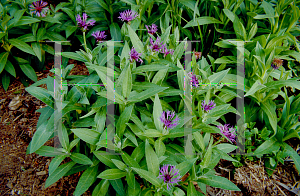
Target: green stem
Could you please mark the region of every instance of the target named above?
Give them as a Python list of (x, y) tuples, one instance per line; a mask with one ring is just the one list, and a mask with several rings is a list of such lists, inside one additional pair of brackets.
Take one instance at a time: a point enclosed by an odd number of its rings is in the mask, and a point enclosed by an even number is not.
[(84, 42), (85, 51), (88, 52), (87, 50), (86, 39), (85, 32), (83, 32), (83, 36)]

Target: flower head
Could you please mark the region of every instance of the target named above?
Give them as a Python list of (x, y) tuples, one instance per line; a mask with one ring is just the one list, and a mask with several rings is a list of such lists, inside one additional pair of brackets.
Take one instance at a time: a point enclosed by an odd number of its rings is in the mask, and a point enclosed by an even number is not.
[(193, 51), (195, 56), (196, 60), (201, 58), (202, 54), (202, 52), (196, 52), (195, 50)]
[(138, 53), (134, 48), (134, 46), (129, 53), (130, 59), (131, 62), (135, 61), (134, 60), (142, 63), (144, 61), (140, 58), (141, 54), (142, 53)]
[(105, 35), (105, 31), (100, 31), (102, 32), (99, 31), (95, 31), (97, 32), (93, 32), (91, 35), (96, 39), (96, 42), (100, 42), (100, 43), (104, 41), (101, 41), (107, 37), (107, 35)]
[(171, 189), (174, 184), (179, 184), (177, 183), (181, 181), (181, 177), (179, 173), (179, 170), (174, 167), (176, 166), (170, 166), (170, 170), (169, 167), (169, 165), (164, 165), (160, 170), (160, 175), (157, 177), (162, 179), (165, 181), (163, 182), (167, 184), (167, 189)]
[(156, 41), (154, 43), (151, 37), (150, 40), (151, 45), (150, 48), (154, 51), (159, 52), (162, 48), (163, 50), (163, 43), (161, 42), (160, 44), (161, 38), (157, 37)]
[(271, 65), (274, 69), (278, 69), (283, 63), (283, 60), (282, 59), (274, 58), (274, 60), (273, 60)]
[(161, 53), (165, 54), (164, 55), (165, 58), (168, 54), (174, 55), (172, 54), (174, 54), (174, 50), (170, 49), (170, 50), (167, 49), (166, 44), (163, 44), (161, 48)]
[(225, 124), (223, 127), (223, 125), (219, 125), (217, 126), (220, 130), (220, 132), (224, 134), (230, 141), (235, 142), (236, 136), (236, 129), (233, 127), (229, 127), (229, 124)]
[(32, 15), (35, 14), (37, 15), (35, 16), (41, 17), (45, 17), (47, 12), (50, 9), (46, 6), (48, 6), (48, 3), (41, 0), (37, 1), (36, 1), (32, 3), (29, 7), (30, 10)]
[(153, 24), (151, 25), (147, 26), (149, 25), (145, 25), (148, 31), (148, 33), (154, 35), (152, 34), (156, 33), (157, 29), (157, 25)]
[(88, 16), (87, 15), (86, 13), (83, 13), (83, 16), (81, 20), (81, 16), (78, 14), (76, 18), (77, 24), (81, 29), (82, 27), (82, 31), (86, 32), (85, 31), (89, 29), (86, 27), (91, 26), (93, 26), (94, 25), (96, 21), (94, 20), (86, 21)]
[(195, 87), (197, 87), (195, 88), (199, 87), (199, 81), (197, 77), (195, 77), (197, 76), (192, 73), (194, 72), (189, 72), (188, 75), (189, 76), (191, 80), (191, 84)]
[(205, 100), (203, 100), (201, 105), (202, 109), (206, 112), (208, 112), (213, 109), (216, 105), (214, 102), (215, 101), (209, 101), (208, 105), (207, 103), (206, 105)]
[(178, 124), (179, 119), (176, 115), (176, 118), (174, 118), (175, 116), (175, 112), (173, 112), (166, 110), (167, 111), (163, 111), (161, 115), (160, 119), (163, 124), (164, 128), (171, 129), (177, 126)]
[(137, 17), (138, 17), (138, 14), (135, 12), (131, 10), (127, 10), (123, 12), (120, 12), (120, 16), (118, 17), (120, 20), (129, 22), (133, 20)]

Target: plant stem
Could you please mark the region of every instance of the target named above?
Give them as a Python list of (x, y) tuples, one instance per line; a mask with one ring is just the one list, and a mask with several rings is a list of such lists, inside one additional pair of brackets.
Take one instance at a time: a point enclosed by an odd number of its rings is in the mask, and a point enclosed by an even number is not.
[(83, 32), (83, 37), (84, 43), (85, 51), (88, 52), (87, 50), (86, 39), (85, 32)]

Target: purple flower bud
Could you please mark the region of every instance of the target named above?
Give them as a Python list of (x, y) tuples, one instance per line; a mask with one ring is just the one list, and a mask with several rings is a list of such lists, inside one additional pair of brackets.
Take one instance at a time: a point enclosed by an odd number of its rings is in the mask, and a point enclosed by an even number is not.
[(48, 3), (41, 0), (39, 1), (33, 2), (29, 7), (30, 10), (32, 15), (35, 14), (37, 15), (35, 16), (41, 17), (45, 17), (47, 12), (50, 9), (46, 6), (48, 6)]
[(282, 59), (274, 58), (274, 60), (273, 60), (271, 65), (273, 69), (278, 69), (281, 65), (282, 67), (283, 61)]
[(154, 35), (152, 34), (156, 33), (157, 29), (157, 25), (153, 24), (151, 25), (147, 26), (149, 25), (145, 25), (148, 31), (148, 33)]
[(170, 113), (172, 112), (167, 110), (165, 111), (163, 111), (160, 118), (161, 122), (163, 123), (163, 127), (169, 129), (171, 129), (177, 126), (180, 119), (176, 116), (176, 118), (174, 118), (175, 116), (175, 112)]
[(77, 24), (81, 29), (82, 27), (82, 31), (84, 32), (88, 30), (87, 26), (88, 28), (88, 26), (92, 26), (94, 25), (96, 21), (94, 20), (86, 21), (88, 16), (87, 15), (86, 13), (83, 13), (83, 16), (81, 20), (81, 16), (78, 14), (76, 17)]
[(105, 35), (105, 31), (100, 31), (102, 32), (99, 31), (95, 31), (97, 32), (93, 32), (91, 35), (96, 39), (96, 42), (100, 42), (100, 43), (104, 41), (101, 41), (107, 37), (107, 35)]
[(213, 109), (216, 105), (214, 102), (215, 101), (209, 101), (208, 105), (207, 103), (206, 105), (205, 100), (203, 100), (201, 105), (202, 109), (206, 112), (208, 112)]
[(169, 165), (164, 165), (160, 170), (160, 175), (157, 177), (164, 180), (164, 184), (165, 182), (167, 185), (167, 189), (170, 189), (179, 182), (181, 181), (181, 177), (177, 168), (176, 170), (176, 166), (170, 166), (170, 170), (169, 167)]
[(123, 12), (120, 12), (120, 16), (118, 18), (123, 21), (129, 22), (133, 20), (137, 17), (138, 17), (138, 14), (135, 12), (131, 10), (127, 10)]
[(191, 80), (191, 84), (195, 87), (197, 87), (195, 88), (199, 87), (199, 81), (197, 77), (195, 77), (197, 76), (192, 73), (194, 72), (189, 72), (188, 74), (188, 78), (189, 76)]
[(134, 60), (142, 63), (144, 61), (139, 57), (143, 54), (137, 52), (134, 48), (134, 46), (129, 53), (130, 59), (131, 62), (135, 61)]

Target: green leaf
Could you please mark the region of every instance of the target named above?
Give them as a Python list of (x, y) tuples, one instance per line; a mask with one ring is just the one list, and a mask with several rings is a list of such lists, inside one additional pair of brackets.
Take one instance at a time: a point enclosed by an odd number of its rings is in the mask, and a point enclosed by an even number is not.
[(300, 172), (300, 157), (296, 151), (290, 146), (286, 143), (283, 143), (283, 144), (285, 148), (285, 150), (289, 156), (291, 156), (298, 171), (299, 174)]
[(92, 165), (93, 163), (86, 155), (78, 153), (72, 153), (70, 157), (75, 163), (86, 165)]
[(52, 23), (56, 23), (61, 24), (61, 23), (58, 19), (51, 16), (47, 16), (45, 17), (41, 17), (40, 19), (47, 22)]
[(161, 116), (163, 112), (160, 100), (157, 94), (155, 96), (153, 111), (153, 116), (154, 122), (156, 129), (160, 131), (162, 134), (163, 130), (163, 124), (160, 119)]
[(16, 77), (16, 73), (14, 67), (10, 61), (8, 59), (4, 68), (5, 70), (13, 76)]
[(21, 50), (34, 56), (36, 56), (36, 55), (32, 48), (26, 43), (25, 42), (18, 39), (11, 39), (9, 40), (8, 40), (11, 44)]
[(259, 90), (265, 87), (265, 85), (260, 84), (258, 80), (251, 86), (251, 87), (249, 91), (246, 93), (245, 97), (248, 96), (252, 95), (253, 94)]
[(45, 183), (45, 188), (49, 187), (51, 185), (57, 181), (67, 173), (75, 164), (75, 162), (70, 162), (66, 163), (58, 167), (47, 179)]
[(5, 91), (7, 91), (8, 88), (10, 83), (10, 78), (8, 74), (7, 73), (3, 73), (2, 78), (2, 84)]
[[(122, 156), (123, 161), (130, 167), (140, 168), (140, 167), (137, 161), (127, 154), (126, 152), (122, 152), (121, 156)], [(142, 145), (141, 147), (143, 147)]]
[(126, 99), (128, 97), (132, 89), (132, 76), (130, 68), (130, 66), (127, 66), (125, 70), (124, 69), (125, 74), (123, 79), (122, 90), (123, 95)]
[(223, 143), (221, 144), (219, 144), (216, 146), (215, 147), (220, 150), (224, 152), (225, 153), (229, 153), (238, 148), (237, 147), (237, 146), (231, 144)]
[(189, 181), (188, 187), (187, 190), (187, 195), (191, 195), (195, 196), (198, 195), (198, 194), (192, 181)]
[(114, 159), (112, 159), (112, 161), (118, 168), (119, 169), (123, 171), (128, 167), (121, 161)]
[(158, 176), (159, 172), (159, 163), (158, 158), (156, 154), (149, 143), (149, 142), (147, 139), (145, 145), (145, 150), (147, 166), (148, 170), (154, 174), (156, 176)]
[(233, 183), (226, 178), (218, 176), (208, 176), (205, 178), (201, 178), (197, 181), (208, 185), (213, 187), (220, 188), (227, 190), (241, 191), (240, 190), (234, 183)]
[(33, 50), (38, 58), (40, 62), (41, 60), (42, 62), (42, 53), (40, 43), (36, 42), (34, 42), (30, 45), (32, 45)]
[(113, 23), (108, 27), (110, 27), (110, 31), (112, 39), (115, 41), (121, 41), (121, 31), (119, 25), (117, 23)]
[[(61, 155), (65, 155), (66, 154), (61, 151), (64, 149), (60, 148), (56, 148), (49, 146), (42, 146), (42, 147), (38, 149), (35, 153), (41, 156), (49, 157), (53, 157)], [(28, 147), (29, 147), (29, 151), (31, 147), (30, 148), (31, 144), (30, 146), (31, 142)]]
[(189, 160), (182, 162), (178, 165), (177, 164), (176, 169), (180, 170), (179, 171), (180, 176), (182, 177), (190, 170), (197, 159), (196, 158), (192, 160)]
[(142, 58), (146, 57), (145, 56), (144, 52), (144, 48), (143, 44), (135, 32), (130, 26), (131, 25), (127, 25), (129, 35), (132, 43), (135, 49), (138, 53), (142, 53)]
[(1, 74), (3, 70), (6, 66), (7, 61), (9, 53), (10, 52), (4, 52), (0, 54), (0, 72)]
[(129, 105), (131, 106), (127, 106), (124, 111), (121, 115), (119, 119), (118, 120), (116, 127), (116, 131), (118, 136), (119, 136), (121, 139), (123, 135), (126, 127), (126, 122), (127, 124), (129, 120), (132, 112), (133, 108), (134, 105)]
[(21, 18), (14, 26), (28, 25), (29, 24), (35, 23), (41, 21), (37, 19), (32, 17), (26, 16), (22, 16)]
[(29, 78), (35, 82), (37, 82), (37, 77), (35, 72), (33, 68), (28, 64), (21, 64), (19, 65), (21, 69), (28, 78)]
[(108, 153), (105, 151), (94, 151), (93, 153), (100, 161), (106, 165), (111, 168), (116, 168), (115, 164), (112, 161), (112, 159), (120, 160), (121, 159), (117, 156), (110, 153)]
[[(53, 133), (53, 130), (51, 130), (47, 129), (47, 124), (52, 122), (50, 121), (50, 119), (49, 121), (45, 121), (36, 131), (32, 138), (31, 144), (30, 153), (32, 153), (36, 151), (47, 142), (50, 137)], [(53, 114), (51, 118), (54, 118), (54, 116)]]
[(58, 167), (61, 163), (67, 156), (68, 155), (59, 155), (54, 158), (52, 160), (49, 165), (49, 175), (51, 175)]
[(276, 110), (276, 106), (274, 102), (270, 100), (266, 100), (265, 102), (261, 103), (261, 107), (262, 109), (267, 115), (269, 119), (269, 121), (276, 135), (277, 129), (277, 121)]
[(79, 196), (81, 195), (88, 190), (89, 187), (96, 181), (97, 177), (98, 169), (98, 164), (97, 166), (91, 167), (90, 167), (83, 172), (79, 180), (74, 193), (75, 196)]
[(38, 99), (42, 101), (46, 104), (52, 108), (54, 108), (53, 106), (54, 102), (53, 104), (53, 99), (49, 93), (43, 88), (39, 87), (29, 86), (31, 87), (27, 87), (25, 90), (32, 95)]
[(101, 196), (106, 195), (107, 192), (109, 187), (109, 180), (103, 179), (99, 182), (99, 183), (94, 189), (92, 195), (93, 196)]
[(82, 140), (90, 144), (94, 145), (98, 142), (100, 137), (100, 133), (91, 129), (84, 128), (81, 128), (77, 129), (71, 129), (72, 132), (78, 137)]
[(143, 73), (143, 72), (152, 71), (158, 71), (162, 69), (168, 69), (169, 67), (165, 65), (154, 64), (151, 64), (147, 65), (143, 65), (133, 69), (132, 72), (132, 74)]
[(157, 139), (155, 142), (155, 150), (158, 157), (160, 157), (164, 155), (166, 150), (165, 144), (163, 143), (162, 139)]
[(170, 88), (168, 87), (161, 87), (157, 88), (150, 88), (135, 95), (131, 97), (129, 97), (128, 102), (139, 102), (146, 99), (150, 98), (150, 97), (155, 95), (157, 93), (164, 91), (164, 90)]
[(97, 176), (97, 178), (99, 178), (111, 180), (119, 179), (125, 176), (126, 176), (126, 172), (123, 171), (118, 169), (108, 169), (104, 171)]
[(123, 186), (122, 180), (121, 179), (118, 179), (114, 180), (110, 180), (110, 182), (113, 187), (119, 196), (125, 196), (125, 192)]
[(276, 152), (278, 151), (280, 147), (280, 143), (278, 142), (274, 139), (270, 139), (268, 140), (263, 143), (254, 151), (254, 155), (257, 155), (270, 154), (274, 151)]
[(140, 177), (144, 178), (145, 179), (151, 183), (152, 184), (158, 187), (160, 186), (160, 183), (156, 176), (151, 172), (141, 169), (132, 167), (134, 168), (131, 168), (140, 175)]
[(212, 75), (208, 77), (208, 79), (210, 82), (210, 84), (217, 84), (222, 81), (222, 80), (227, 74), (230, 69), (231, 68), (224, 70), (220, 72), (215, 73)]
[(183, 28), (185, 28), (201, 25), (209, 24), (222, 23), (222, 22), (212, 17), (206, 16), (201, 16), (203, 17), (199, 17), (194, 20), (191, 21), (186, 24)]
[(85, 62), (87, 60), (81, 56), (77, 53), (71, 52), (61, 52), (61, 56), (72, 59), (79, 61)]

